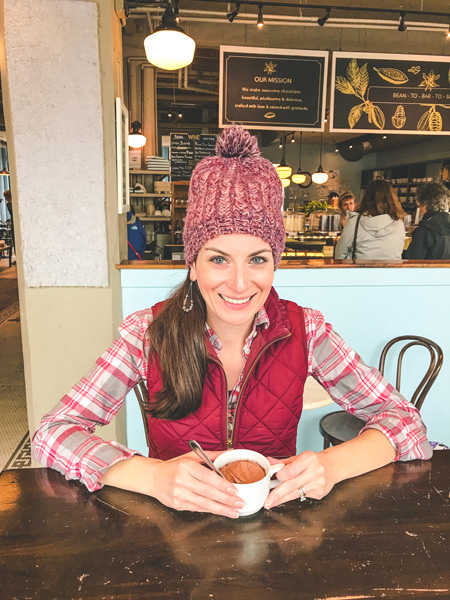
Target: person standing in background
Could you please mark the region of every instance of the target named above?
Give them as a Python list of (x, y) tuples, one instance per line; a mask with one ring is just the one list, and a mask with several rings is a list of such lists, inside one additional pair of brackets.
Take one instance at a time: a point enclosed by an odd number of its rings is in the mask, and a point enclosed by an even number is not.
[(128, 260), (144, 260), (144, 256), (147, 242), (147, 238), (145, 229), (141, 221), (134, 215), (132, 211), (127, 212), (127, 224), (128, 246)]
[(408, 248), (403, 253), (403, 258), (408, 259), (450, 259), (450, 192), (445, 185), (438, 181), (433, 181), (420, 185), (417, 191), (416, 201), (418, 205), (421, 218), (418, 228), (412, 233), (412, 240)]
[(350, 192), (345, 192), (339, 196), (338, 207), (340, 211), (340, 220), (342, 228), (346, 225), (348, 218), (348, 212), (355, 212), (355, 196)]
[(12, 202), (11, 191), (7, 189), (4, 193), (4, 198), (5, 198), (8, 211), (9, 211), (11, 223), (11, 230), (12, 244), (14, 252), (15, 254), (15, 243), (14, 224), (13, 215)]
[(389, 182), (384, 180), (374, 180), (368, 185), (361, 203), (349, 219), (343, 230), (335, 250), (335, 259), (354, 258), (358, 259), (393, 260), (401, 260), (406, 236), (403, 220), (404, 213), (395, 191)]

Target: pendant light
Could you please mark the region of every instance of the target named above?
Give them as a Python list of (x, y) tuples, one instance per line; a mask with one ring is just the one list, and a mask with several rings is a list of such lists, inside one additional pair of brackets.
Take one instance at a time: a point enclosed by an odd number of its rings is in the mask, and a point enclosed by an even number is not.
[(292, 181), (288, 178), (283, 178), (281, 179), (282, 187), (284, 188), (289, 186), (291, 182)]
[(131, 123), (132, 130), (128, 137), (128, 143), (130, 147), (135, 148), (140, 148), (144, 146), (146, 142), (146, 138), (141, 132), (141, 124), (138, 120)]
[(282, 158), (280, 163), (276, 168), (276, 170), (280, 178), (281, 179), (285, 179), (289, 178), (292, 172), (292, 168), (287, 165), (285, 159), (285, 136), (282, 140)]
[(323, 184), (327, 182), (328, 180), (328, 174), (324, 172), (323, 168), (322, 167), (322, 150), (323, 136), (323, 132), (321, 132), (320, 153), (320, 162), (319, 167), (316, 172), (312, 174), (312, 181), (317, 184)]
[[(309, 187), (311, 184), (311, 175), (309, 172), (303, 171), (301, 166), (302, 146), (302, 132), (300, 132), (299, 155), (299, 164), (297, 172), (293, 174), (291, 178), (293, 182), (303, 187)], [(308, 179), (308, 183), (304, 184), (306, 183)]]
[(174, 70), (182, 68), (192, 63), (196, 45), (194, 40), (185, 34), (184, 30), (178, 25), (171, 5), (167, 0), (161, 3), (166, 7), (166, 11), (162, 18), (161, 24), (156, 28), (152, 34), (145, 38), (144, 43), (145, 50), (148, 61), (157, 67), (168, 70)]

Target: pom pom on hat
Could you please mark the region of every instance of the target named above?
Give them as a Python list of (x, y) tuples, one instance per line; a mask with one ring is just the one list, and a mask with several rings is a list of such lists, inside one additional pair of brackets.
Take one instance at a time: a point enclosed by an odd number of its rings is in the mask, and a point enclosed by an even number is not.
[(261, 238), (271, 246), (276, 270), (285, 246), (285, 231), (282, 218), (283, 191), (281, 181), (271, 162), (261, 156), (256, 137), (250, 135), (248, 131), (238, 126), (230, 126), (223, 131), (216, 144), (216, 156), (206, 158), (199, 162), (192, 175), (189, 190), (188, 206), (183, 236), (186, 263), (189, 267), (194, 261), (201, 247), (209, 240), (224, 234), (240, 233), (253, 235)]

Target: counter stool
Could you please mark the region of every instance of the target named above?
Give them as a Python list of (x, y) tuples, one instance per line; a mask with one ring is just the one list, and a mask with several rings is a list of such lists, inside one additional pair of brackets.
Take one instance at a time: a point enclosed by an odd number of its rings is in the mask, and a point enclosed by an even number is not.
[[(403, 357), (406, 351), (413, 346), (422, 346), (428, 349), (430, 353), (430, 364), (423, 378), (417, 387), (411, 399), (411, 403), (420, 411), (427, 394), (439, 374), (443, 361), (443, 352), (439, 345), (429, 339), (418, 336), (401, 336), (393, 339), (385, 345), (380, 357), (379, 371), (384, 376), (385, 361), (387, 353), (392, 346), (399, 342), (406, 342), (399, 353), (397, 364), (396, 389), (400, 391), (401, 372)], [(321, 418), (319, 425), (320, 432), (324, 438), (324, 450), (331, 445), (337, 445), (354, 438), (364, 426), (366, 422), (353, 415), (341, 410), (332, 412)]]

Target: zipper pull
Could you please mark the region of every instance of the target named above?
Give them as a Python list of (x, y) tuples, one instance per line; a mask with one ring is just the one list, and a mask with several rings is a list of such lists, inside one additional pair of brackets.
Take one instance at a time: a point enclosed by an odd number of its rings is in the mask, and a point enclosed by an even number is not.
[(232, 440), (230, 439), (228, 439), (227, 444), (227, 448), (228, 450), (232, 449)]

